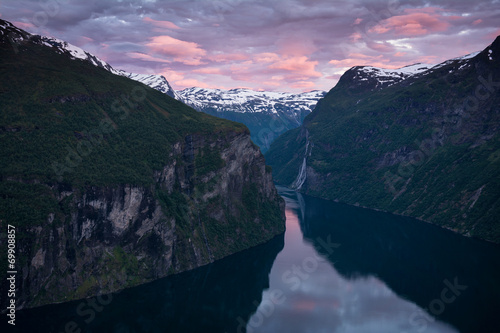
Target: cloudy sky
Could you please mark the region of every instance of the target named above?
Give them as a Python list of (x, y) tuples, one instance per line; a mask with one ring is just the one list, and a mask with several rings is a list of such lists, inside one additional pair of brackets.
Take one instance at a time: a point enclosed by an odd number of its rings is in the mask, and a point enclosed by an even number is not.
[(353, 0), (217, 0), (213, 1), (193, 0), (34, 0), (0, 0), (0, 18), (10, 21), (29, 32), (57, 37), (80, 47), (98, 56), (116, 68), (138, 73), (163, 74), (177, 90), (192, 86), (229, 89), (243, 87), (254, 89), (297, 92), (317, 89), (328, 90), (333, 87), (342, 73), (353, 65), (370, 65), (387, 68), (396, 68), (417, 62), (434, 63), (483, 49), (500, 34), (500, 0)]

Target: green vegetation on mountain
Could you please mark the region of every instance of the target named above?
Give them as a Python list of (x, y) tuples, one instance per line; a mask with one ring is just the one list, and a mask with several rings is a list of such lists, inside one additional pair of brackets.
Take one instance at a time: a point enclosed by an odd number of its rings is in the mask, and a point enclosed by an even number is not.
[[(252, 142), (246, 126), (199, 112), (172, 98), (145, 85), (95, 66), (88, 61), (72, 58), (68, 52), (60, 52), (5, 21), (0, 20), (0, 187), (0, 226), (5, 232), (7, 224), (16, 226), (16, 268), (20, 273), (16, 301), (28, 307), (115, 291), (203, 265), (264, 242), (284, 231), (284, 204), (275, 189), (261, 153)], [(248, 204), (241, 199), (253, 184), (258, 190), (254, 197), (261, 212), (256, 213), (254, 203)], [(0, 251), (2, 277), (7, 271), (7, 251)], [(2, 278), (0, 292), (7, 294), (7, 280)]]
[(311, 195), (415, 217), (465, 234), (499, 243), (500, 239), (500, 87), (500, 37), (493, 44), (473, 58), (452, 60), (424, 74), (416, 75), (389, 86), (381, 87), (376, 78), (358, 80), (357, 75), (363, 68), (355, 67), (347, 71), (336, 85), (306, 118), (302, 127), (287, 132), (277, 139), (266, 154), (266, 161), (272, 166), (275, 180), (289, 186), (296, 178), (305, 155), (306, 141), (310, 144), (307, 160), (307, 178), (301, 190)]
[[(48, 189), (34, 183), (61, 183), (73, 186), (101, 186), (117, 184), (149, 185), (153, 183), (153, 171), (161, 169), (169, 160), (172, 144), (182, 140), (188, 134), (215, 136), (228, 131), (247, 133), (248, 129), (243, 124), (227, 121), (198, 112), (155, 90), (129, 79), (112, 74), (83, 60), (71, 59), (65, 54), (58, 54), (46, 46), (29, 43), (16, 45), (16, 50), (5, 38), (0, 45), (0, 103), (1, 107), (0, 120), (0, 171), (3, 181), (0, 186), (1, 206), (0, 220), (16, 221), (20, 224), (32, 224), (46, 218), (50, 197), (39, 193)], [(220, 162), (213, 165), (209, 159), (200, 172), (220, 166)]]
[(40, 45), (18, 46), (18, 53), (13, 52), (11, 44), (3, 43), (0, 49), (1, 64), (0, 101), (1, 106), (0, 131), (2, 146), (0, 158), (0, 173), (5, 177), (33, 178), (43, 181), (56, 181), (58, 177), (55, 171), (59, 169), (65, 181), (75, 184), (103, 185), (120, 183), (137, 184), (150, 184), (153, 170), (161, 168), (167, 161), (172, 144), (181, 140), (188, 134), (214, 135), (225, 131), (248, 132), (244, 125), (219, 119), (196, 111), (173, 99), (153, 89), (126, 78), (114, 75), (79, 59), (72, 60), (67, 55), (54, 53), (50, 48)]

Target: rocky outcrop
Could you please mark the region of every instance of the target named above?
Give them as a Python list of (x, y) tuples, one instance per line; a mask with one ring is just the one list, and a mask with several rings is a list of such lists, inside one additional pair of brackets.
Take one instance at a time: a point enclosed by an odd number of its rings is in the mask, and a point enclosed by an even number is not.
[[(147, 186), (132, 185), (76, 187), (60, 183), (44, 184), (52, 193), (60, 208), (48, 214), (44, 224), (18, 230), (18, 254), (17, 307), (21, 308), (71, 300), (114, 291), (201, 266), (241, 250), (257, 245), (284, 231), (284, 203), (278, 195), (260, 150), (251, 142), (248, 133), (228, 132), (210, 136), (190, 135), (173, 145), (169, 158), (170, 163), (154, 173), (154, 182)], [(2, 295), (7, 293), (7, 284), (2, 281)]]

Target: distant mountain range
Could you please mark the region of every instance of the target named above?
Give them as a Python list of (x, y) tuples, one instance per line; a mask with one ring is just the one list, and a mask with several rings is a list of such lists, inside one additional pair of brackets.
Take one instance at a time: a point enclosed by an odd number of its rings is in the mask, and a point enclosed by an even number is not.
[(145, 84), (174, 98), (199, 111), (222, 118), (243, 123), (249, 128), (253, 142), (257, 144), (263, 152), (267, 150), (274, 139), (286, 131), (300, 126), (303, 120), (314, 108), (319, 100), (327, 94), (323, 91), (313, 91), (302, 93), (294, 93), (259, 91), (247, 89), (233, 89), (229, 90), (200, 88), (192, 87), (179, 91), (175, 91), (164, 76), (160, 75), (135, 74), (115, 70), (110, 66), (106, 65), (113, 73), (125, 76)]
[(181, 101), (199, 111), (223, 118), (243, 123), (249, 128), (253, 142), (257, 144), (263, 152), (267, 150), (274, 139), (286, 131), (300, 126), (303, 120), (314, 108), (318, 100), (327, 94), (323, 91), (314, 91), (297, 94), (280, 92), (255, 91), (247, 89), (236, 89), (228, 90), (193, 88), (188, 88), (178, 92)]
[(299, 128), (288, 131), (274, 141), (265, 158), (272, 167), (275, 180), (309, 194), (346, 203), (383, 210), (414, 217), (437, 224), (464, 234), (500, 243), (500, 135), (500, 36), (495, 41), (482, 51), (449, 60), (436, 65), (417, 64), (393, 70), (364, 66), (353, 67), (344, 73), (335, 87), (321, 100)]
[[(181, 91), (175, 91), (163, 75), (149, 74), (137, 74), (115, 69), (111, 65), (94, 55), (80, 48), (65, 41), (56, 38), (30, 34), (24, 37), (52, 47), (59, 53), (68, 53), (72, 58), (85, 60), (98, 67), (104, 68), (114, 74), (124, 76), (135, 80), (185, 103), (198, 111), (206, 113), (222, 118), (243, 123), (249, 128), (253, 142), (259, 146), (263, 152), (267, 150), (274, 139), (287, 130), (295, 128), (301, 125), (304, 117), (312, 111), (318, 100), (327, 93), (323, 91), (314, 91), (296, 94), (291, 93), (255, 91), (247, 89), (233, 89), (229, 90), (194, 88), (188, 88)], [(28, 34), (12, 25), (5, 27), (6, 31)]]

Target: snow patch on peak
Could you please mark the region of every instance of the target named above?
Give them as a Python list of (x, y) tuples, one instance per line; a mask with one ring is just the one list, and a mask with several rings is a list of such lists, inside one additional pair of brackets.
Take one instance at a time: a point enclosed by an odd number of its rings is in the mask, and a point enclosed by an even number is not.
[(410, 76), (424, 72), (435, 66), (430, 64), (425, 64), (417, 63), (410, 65), (406, 66), (396, 69), (390, 69), (380, 68), (369, 66), (365, 66), (361, 67), (361, 70), (366, 73), (371, 74), (374, 76), (386, 77), (401, 78), (406, 78)]
[(94, 65), (94, 66), (103, 68), (115, 74), (119, 74), (119, 71), (115, 70), (111, 65), (94, 55), (81, 49), (81, 48), (67, 42), (53, 37), (39, 36), (41, 44), (47, 46), (56, 48), (58, 53), (68, 53), (72, 59), (79, 59), (87, 61)]
[(30, 34), (16, 27), (9, 22), (0, 19), (0, 30), (4, 35), (4, 32), (9, 34), (11, 39), (15, 41), (22, 42), (28, 40), (33, 43), (53, 48), (56, 53), (62, 54), (66, 54), (72, 59), (78, 59), (86, 61), (97, 67), (100, 67), (114, 74), (126, 77), (145, 84), (176, 99), (181, 99), (172, 88), (166, 79), (166, 78), (161, 75), (137, 74), (114, 69), (111, 65), (94, 55), (85, 51), (81, 48), (64, 41), (57, 38)]
[[(431, 69), (435, 70), (433, 69), (438, 69), (447, 65), (451, 64), (455, 62), (461, 63), (465, 61), (473, 58), (479, 54), (480, 52), (479, 50), (478, 52), (474, 52), (466, 55), (450, 59), (436, 65)], [(463, 63), (460, 67), (461, 68), (465, 67)]]
[(176, 99), (181, 100), (181, 97), (173, 89), (170, 85), (166, 78), (162, 75), (150, 74), (144, 74), (130, 73), (120, 70), (118, 74), (129, 78), (142, 83), (152, 88), (168, 95)]
[(353, 68), (354, 72), (352, 79), (358, 82), (360, 86), (367, 84), (373, 89), (378, 89), (387, 87), (407, 79), (410, 77), (424, 73), (431, 69), (434, 65), (428, 64), (418, 63), (395, 69), (389, 69), (370, 66), (359, 66)]
[(476, 51), (478, 52), (474, 52), (460, 57), (455, 57), (457, 58), (450, 59), (450, 61), (457, 60), (465, 60), (470, 59), (474, 57), (480, 53), (480, 51)]
[(212, 108), (218, 111), (251, 112), (277, 113), (286, 106), (295, 105), (297, 109), (302, 109), (305, 111), (310, 112), (320, 98), (321, 98), (327, 93), (322, 91), (315, 91), (299, 94), (281, 92), (261, 91), (256, 91), (244, 88), (237, 88), (229, 90), (202, 88), (187, 88), (179, 92), (182, 101), (196, 109), (202, 109), (208, 107)]
[[(376, 79), (373, 89), (388, 87), (411, 77), (425, 75), (429, 74), (435, 70), (451, 64), (457, 64), (459, 70), (468, 66), (469, 66), (469, 60), (477, 56), (481, 52), (479, 51), (462, 56), (447, 60), (437, 64), (424, 64), (418, 63), (395, 69), (387, 69), (368, 66), (363, 66), (353, 67), (354, 71), (354, 75), (351, 79), (358, 81), (360, 86), (371, 80), (373, 85), (373, 79)], [(489, 59), (492, 60), (491, 56), (491, 52), (489, 52)], [(453, 68), (450, 72), (454, 70)]]

